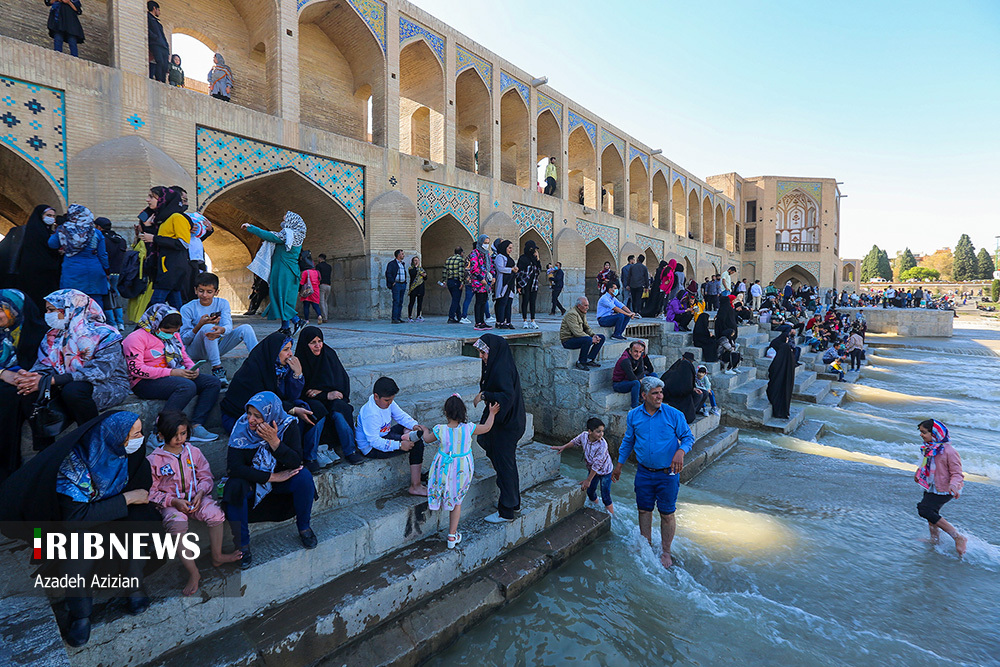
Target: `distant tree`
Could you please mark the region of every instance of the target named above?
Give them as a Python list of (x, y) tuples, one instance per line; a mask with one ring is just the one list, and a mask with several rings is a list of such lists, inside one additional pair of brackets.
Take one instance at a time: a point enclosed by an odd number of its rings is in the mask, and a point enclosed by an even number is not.
[(963, 234), (960, 238), (954, 251), (953, 280), (960, 281), (974, 280), (979, 278), (979, 268), (974, 247), (968, 234)]
[(879, 253), (878, 264), (878, 275), (890, 281), (893, 280), (893, 272), (891, 264), (886, 251), (880, 249)]
[(861, 282), (870, 282), (872, 278), (880, 276), (878, 265), (881, 251), (876, 244), (872, 248), (862, 261), (860, 272), (860, 278)]
[(981, 248), (977, 256), (977, 260), (979, 276), (978, 277), (983, 280), (991, 280), (995, 267), (993, 259), (985, 248)]
[(938, 270), (942, 280), (951, 280), (953, 277), (954, 256), (950, 248), (943, 248), (929, 255), (924, 255), (919, 262), (917, 266), (924, 266)]
[(900, 280), (905, 281), (913, 279), (921, 281), (928, 279), (935, 280), (939, 279), (940, 274), (937, 270), (925, 267), (913, 267), (900, 274)]
[(991, 295), (993, 303), (1000, 302), (1000, 280), (994, 279), (991, 286)]
[(915, 258), (909, 248), (906, 248), (900, 257), (899, 262), (899, 271), (901, 275), (908, 270), (916, 267), (917, 263)]

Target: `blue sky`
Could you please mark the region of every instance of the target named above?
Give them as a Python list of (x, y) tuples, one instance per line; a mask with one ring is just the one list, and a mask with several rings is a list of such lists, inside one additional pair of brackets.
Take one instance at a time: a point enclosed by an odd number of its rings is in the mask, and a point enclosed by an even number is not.
[(962, 232), (969, 233), (975, 245), (993, 251), (1000, 226), (996, 197), (1000, 184), (1000, 2), (774, 2), (527, 2), (523, 0), (412, 0), (418, 6), (535, 76), (548, 75), (552, 87), (702, 177), (736, 170), (740, 175), (835, 176), (843, 185), (841, 256), (863, 256), (875, 242), (892, 254), (907, 245), (916, 253), (954, 245)]

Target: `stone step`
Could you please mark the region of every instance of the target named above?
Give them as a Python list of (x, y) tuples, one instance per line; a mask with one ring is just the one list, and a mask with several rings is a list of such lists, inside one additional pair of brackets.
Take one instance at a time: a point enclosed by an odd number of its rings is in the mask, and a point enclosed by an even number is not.
[(685, 457), (684, 467), (681, 473), (680, 482), (687, 483), (714, 461), (730, 451), (737, 444), (739, 431), (736, 427), (718, 426), (697, 440), (691, 451)]
[[(817, 373), (817, 377), (833, 382), (838, 382), (839, 376), (835, 373), (826, 371), (825, 366), (823, 371)], [(845, 383), (855, 383), (860, 379), (861, 375), (859, 371), (845, 371)]]
[(823, 422), (818, 420), (804, 419), (802, 423), (792, 434), (796, 438), (807, 441), (816, 441), (818, 437), (823, 430), (825, 425)]
[(393, 378), (403, 392), (419, 392), (441, 387), (460, 387), (478, 383), (482, 372), (482, 362), (477, 358), (456, 356), (436, 359), (424, 359), (399, 363), (380, 363), (349, 369), (353, 391), (366, 396), (370, 395), (374, 382), (379, 378), (385, 376)]
[[(72, 665), (83, 667), (114, 664), (122, 666), (144, 664), (181, 645), (189, 643), (314, 590), (341, 576), (343, 583), (362, 581), (362, 567), (396, 551), (402, 557), (395, 562), (409, 566), (395, 569), (384, 582), (392, 587), (392, 596), (380, 599), (371, 586), (361, 586), (358, 596), (339, 600), (349, 608), (347, 638), (365, 630), (365, 619), (384, 618), (391, 613), (391, 600), (416, 600), (447, 585), (581, 507), (584, 496), (576, 483), (558, 477), (558, 456), (546, 446), (533, 444), (519, 450), (523, 510), (517, 521), (497, 526), (487, 525), (480, 518), (493, 511), (497, 495), (493, 468), (479, 466), (462, 506), (469, 543), (456, 551), (446, 551), (442, 531), (448, 528), (448, 511), (429, 512), (425, 499), (399, 494), (313, 513), (312, 525), (320, 541), (316, 549), (304, 550), (291, 523), (267, 524), (270, 529), (256, 530), (252, 539), (254, 565), (241, 572), (232, 567), (216, 571), (204, 563), (200, 593), (192, 599), (161, 593), (183, 583), (178, 566), (168, 564), (146, 579), (145, 585), (154, 601), (149, 610), (136, 618), (110, 608), (95, 614), (90, 644), (80, 649), (68, 649)], [(423, 547), (408, 546), (433, 535)], [(437, 550), (446, 558), (430, 557)]]
[(796, 367), (794, 387), (793, 388), (793, 392), (803, 392), (807, 390), (816, 379), (816, 373), (809, 368), (805, 363)]
[[(462, 544), (452, 550), (446, 549), (443, 534), (423, 539), (250, 618), (234, 618), (233, 626), (180, 648), (156, 661), (166, 667), (183, 667), (203, 661), (207, 651), (216, 657), (217, 664), (312, 664), (359, 665), (412, 664), (419, 655), (427, 657), (485, 615), (513, 597), (611, 526), (606, 514), (582, 509), (585, 496), (576, 483), (562, 479), (541, 484), (522, 493), (522, 511), (517, 521), (497, 526), (478, 519), (461, 521)], [(530, 560), (540, 560), (546, 565), (523, 571)], [(585, 540), (580, 539), (581, 525), (575, 518), (586, 518)], [(529, 552), (508, 552), (521, 545)], [(558, 530), (569, 522), (569, 531)]]
[(750, 406), (753, 401), (765, 395), (767, 384), (767, 380), (751, 378), (745, 382), (731, 389), (717, 391), (717, 398), (724, 407), (727, 407), (729, 403), (733, 403), (737, 406)]
[(730, 391), (744, 385), (752, 380), (756, 378), (756, 368), (741, 365), (735, 374), (730, 375), (720, 370), (714, 372), (710, 372), (712, 387), (718, 394), (726, 391)]
[[(611, 379), (617, 358), (611, 361), (598, 361), (602, 366), (585, 371), (574, 368), (563, 370), (558, 368), (554, 373), (554, 377), (561, 391), (575, 392), (581, 391), (587, 394), (592, 394), (601, 389), (609, 389), (612, 383)], [(661, 355), (648, 355), (656, 374), (661, 374), (667, 369), (667, 358)]]
[[(613, 367), (614, 363), (618, 360), (631, 343), (637, 340), (645, 343), (648, 351), (648, 340), (636, 338), (625, 341), (619, 341), (607, 339), (601, 349), (597, 361), (602, 363), (607, 362)], [(579, 350), (564, 348), (558, 341), (553, 344), (551, 351), (555, 363), (555, 368), (573, 369), (579, 358)]]
[(804, 389), (795, 388), (793, 391), (793, 400), (809, 403), (818, 403), (822, 401), (830, 391), (832, 383), (828, 380), (824, 379), (814, 379)]

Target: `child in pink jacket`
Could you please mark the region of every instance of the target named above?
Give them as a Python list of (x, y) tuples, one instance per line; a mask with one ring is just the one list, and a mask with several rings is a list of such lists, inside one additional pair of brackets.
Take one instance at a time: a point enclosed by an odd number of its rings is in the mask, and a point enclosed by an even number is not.
[(940, 511), (944, 504), (954, 498), (959, 498), (964, 484), (964, 478), (960, 456), (950, 443), (947, 426), (936, 420), (924, 420), (917, 426), (924, 444), (920, 447), (923, 455), (922, 464), (916, 471), (913, 479), (925, 489), (922, 500), (917, 504), (918, 515), (929, 523), (932, 544), (939, 541), (939, 533), (942, 529), (953, 538), (959, 556), (963, 555), (967, 547), (967, 538), (959, 533), (950, 522), (941, 517)]
[[(167, 532), (180, 535), (188, 532), (188, 522), (191, 517), (208, 525), (213, 566), (239, 561), (243, 554), (238, 551), (226, 555), (221, 552), (225, 514), (212, 496), (214, 479), (208, 462), (200, 450), (186, 442), (190, 423), (184, 413), (177, 411), (165, 411), (159, 415), (156, 427), (164, 444), (153, 451), (147, 458), (151, 465), (153, 482), (149, 494), (149, 502), (157, 506), (161, 513)], [(189, 580), (183, 590), (184, 596), (190, 596), (198, 590), (200, 575), (195, 562), (182, 557), (182, 562), (189, 575)]]

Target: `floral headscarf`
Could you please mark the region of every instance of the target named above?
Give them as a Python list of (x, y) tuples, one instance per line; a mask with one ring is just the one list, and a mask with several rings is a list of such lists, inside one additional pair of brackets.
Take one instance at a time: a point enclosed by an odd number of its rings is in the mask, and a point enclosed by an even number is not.
[(64, 373), (83, 370), (88, 361), (94, 358), (96, 352), (110, 344), (121, 341), (121, 336), (117, 329), (106, 324), (104, 312), (98, 304), (86, 294), (74, 289), (63, 289), (54, 292), (45, 297), (45, 301), (64, 311), (67, 324), (63, 329), (50, 329), (43, 338), (39, 352), (39, 362), (59, 373)]
[(78, 204), (70, 204), (66, 222), (57, 229), (60, 245), (64, 251), (66, 257), (73, 256), (90, 246), (96, 232), (93, 213), (86, 207)]
[(189, 219), (191, 224), (190, 231), (191, 237), (202, 239), (208, 230), (209, 222), (202, 214), (194, 212), (189, 212), (185, 214)]
[(18, 365), (17, 350), (20, 341), (21, 327), (23, 320), (24, 294), (18, 290), (6, 289), (0, 291), (0, 310), (7, 316), (8, 324), (5, 328), (0, 328), (0, 369), (7, 369)]
[[(264, 438), (250, 429), (248, 415), (244, 412), (234, 426), (228, 442), (229, 447), (240, 449), (256, 449), (252, 464), (254, 469), (269, 473), (274, 471), (276, 462), (270, 446)], [(297, 419), (284, 411), (281, 400), (274, 392), (265, 391), (252, 396), (245, 406), (252, 407), (261, 413), (265, 423), (276, 423), (277, 434), (280, 439), (290, 425)], [(256, 484), (255, 490), (254, 507), (271, 491), (271, 483)]]
[(90, 432), (73, 448), (60, 465), (56, 483), (56, 491), (76, 502), (91, 503), (115, 496), (122, 492), (128, 481), (128, 460), (124, 446), (134, 424), (140, 418), (136, 413), (126, 411), (112, 413), (91, 428)]
[[(139, 327), (156, 337), (161, 321), (168, 315), (180, 312), (163, 302), (149, 306), (138, 323)], [(177, 368), (183, 368), (183, 361), (184, 351), (178, 333), (174, 333), (170, 340), (159, 339), (164, 345), (163, 357), (167, 367), (172, 369)]]
[(916, 471), (914, 480), (924, 488), (929, 490), (932, 483), (934, 484), (935, 458), (941, 451), (945, 444), (950, 444), (948, 429), (944, 424), (936, 420), (932, 420), (932, 441), (921, 445), (921, 451), (924, 457), (921, 466)]
[(307, 228), (305, 223), (301, 216), (291, 211), (287, 211), (281, 224), (281, 229), (291, 233), (291, 244), (286, 239), (286, 248), (290, 249), (292, 247), (302, 246), (307, 232)]

